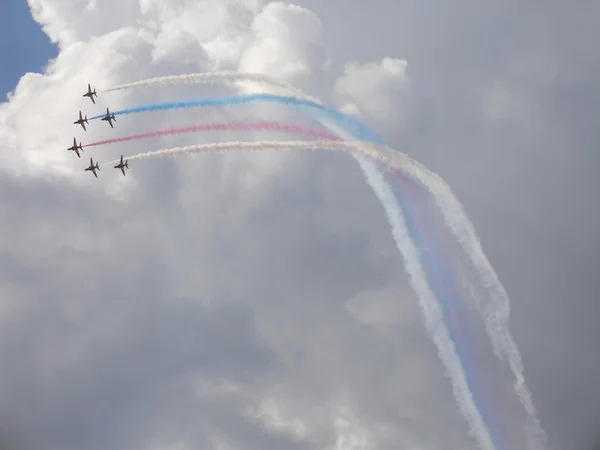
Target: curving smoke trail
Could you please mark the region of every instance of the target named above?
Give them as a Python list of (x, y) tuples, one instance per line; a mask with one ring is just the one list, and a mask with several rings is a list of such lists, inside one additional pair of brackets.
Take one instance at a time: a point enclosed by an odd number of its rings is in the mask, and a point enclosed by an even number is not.
[[(110, 113), (116, 115), (125, 115), (145, 112), (206, 107), (240, 105), (256, 102), (268, 102), (308, 108), (323, 112), (337, 122), (343, 124), (344, 128), (355, 132), (366, 133), (374, 136), (374, 132), (360, 122), (355, 119), (332, 108), (327, 107), (309, 100), (305, 100), (294, 96), (283, 96), (262, 93), (239, 96), (208, 98), (170, 102), (164, 102), (123, 109)], [(88, 119), (91, 120), (97, 120), (103, 118), (105, 114), (99, 114)]]
[(132, 135), (108, 139), (90, 143), (82, 147), (89, 147), (117, 143), (140, 139), (170, 135), (175, 135), (192, 132), (213, 131), (261, 131), (282, 132), (296, 134), (319, 139), (334, 140), (339, 140), (340, 138), (333, 134), (311, 128), (274, 121), (260, 121), (258, 122), (234, 122), (214, 123), (185, 127), (173, 128), (158, 130)]
[[(379, 139), (373, 131), (358, 121), (338, 111), (310, 101), (292, 97), (283, 97), (270, 94), (253, 94), (253, 95), (159, 103), (126, 109), (114, 112), (114, 114), (128, 114), (146, 111), (162, 110), (184, 108), (243, 104), (258, 101), (267, 101), (302, 107), (325, 115), (334, 119), (335, 124), (325, 125), (330, 128), (339, 124), (343, 125), (344, 131), (336, 130), (338, 134), (342, 132), (366, 136), (372, 140)], [(481, 404), (478, 409), (473, 403), (472, 393), (469, 388), (468, 377), (461, 366), (462, 362), (451, 341), (448, 337), (449, 344), (436, 342), (442, 360), (452, 376), (455, 395), (461, 411), (466, 418), (476, 436), (485, 436), (478, 439), (483, 449), (491, 448), (484, 442), (491, 442), (488, 431), (479, 413), (486, 410)], [(402, 217), (402, 213), (396, 205), (396, 201), (393, 194), (372, 163), (363, 159), (357, 158), (368, 182), (381, 201), (392, 228), (392, 233), (396, 235), (407, 234), (406, 226)], [(413, 274), (413, 278), (424, 282), (414, 281), (413, 286), (423, 299), (428, 296), (424, 289), (430, 290), (426, 276)], [(413, 261), (418, 260), (418, 252), (412, 252), (407, 248), (402, 248), (399, 243), (399, 248), (404, 255)], [(455, 380), (465, 380), (466, 390), (457, 388), (462, 382)], [(411, 267), (411, 262), (407, 261), (407, 267)], [(96, 119), (103, 116), (98, 116), (91, 119)], [(435, 301), (435, 296), (431, 295)]]
[[(492, 343), (496, 357), (501, 360), (506, 358), (515, 379), (513, 387), (518, 399), (528, 416), (526, 426), (530, 449), (543, 450), (548, 448), (547, 436), (542, 427), (524, 377), (524, 369), (521, 356), (508, 325), (510, 310), (510, 300), (505, 289), (484, 253), (473, 226), (462, 206), (443, 179), (432, 172), (431, 177), (426, 179), (428, 184), (418, 177), (411, 180), (423, 185), (434, 197), (444, 217), (446, 223), (471, 260), (475, 269), (483, 280), (481, 284), (486, 293), (487, 301), (475, 296), (479, 310), (484, 319), (487, 333)], [(328, 129), (333, 129), (327, 119), (319, 118), (318, 111), (323, 111), (343, 127), (350, 122), (345, 114), (335, 110), (330, 114), (330, 108), (319, 108), (302, 101), (297, 105), (308, 107), (311, 115), (323, 123)], [(385, 146), (385, 142), (371, 129), (358, 120), (352, 119), (351, 124), (358, 138), (363, 141), (369, 141)], [(428, 172), (426, 168), (413, 160), (417, 170)], [(441, 190), (435, 189), (435, 186), (443, 186)], [(399, 195), (397, 201), (402, 201)], [(338, 119), (343, 116), (343, 120)]]
[[(464, 211), (443, 180), (435, 174), (431, 174), (424, 186), (431, 192), (442, 212), (446, 223), (470, 258), (473, 265), (483, 280), (483, 288), (487, 294), (485, 300), (477, 298), (477, 305), (484, 318), (487, 332), (492, 342), (495, 355), (501, 360), (506, 358), (515, 378), (514, 389), (520, 402), (528, 415), (527, 427), (530, 433), (530, 445), (534, 448), (542, 449), (547, 448), (547, 438), (541, 426), (523, 375), (523, 366), (520, 353), (508, 326), (510, 303), (508, 296), (482, 249), (473, 226)], [(218, 99), (190, 101), (197, 103), (179, 102), (167, 104), (149, 105), (140, 109), (124, 110), (115, 114), (126, 114), (157, 109), (164, 109), (246, 103), (252, 101), (270, 101), (308, 108), (314, 117), (316, 111), (321, 111), (335, 121), (351, 138), (357, 136), (362, 139), (384, 144), (382, 140), (371, 130), (359, 121), (336, 110), (322, 106), (318, 100), (308, 96), (297, 89), (262, 74), (246, 74), (234, 72), (214, 73), (173, 76), (151, 79), (129, 84), (106, 90), (104, 92), (115, 90), (162, 84), (179, 83), (203, 83), (254, 82), (291, 92), (295, 97), (286, 97), (264, 94)], [(368, 177), (376, 178), (376, 170), (371, 163), (360, 156), (356, 155), (363, 170)], [(415, 163), (416, 172), (426, 169)], [(382, 193), (376, 192), (382, 201)], [(417, 176), (416, 181), (423, 182)], [(91, 119), (96, 119), (103, 116), (98, 116)], [(440, 186), (446, 187), (440, 190)]]
[(290, 85), (263, 74), (224, 71), (224, 72), (201, 73), (174, 75), (147, 79), (102, 90), (101, 92), (108, 92), (156, 85), (177, 84), (197, 84), (202, 83), (211, 84), (234, 83), (255, 83), (289, 92), (296, 96), (316, 103), (320, 103), (318, 99), (307, 95), (298, 89)]
[[(540, 425), (539, 420), (523, 375), (523, 366), (520, 354), (508, 326), (510, 304), (508, 296), (482, 249), (472, 224), (458, 201), (447, 189), (435, 189), (440, 186), (447, 186), (439, 176), (431, 176), (425, 183), (417, 177), (418, 181), (431, 192), (442, 212), (446, 223), (470, 258), (473, 265), (483, 280), (483, 286), (487, 294), (487, 301), (477, 299), (477, 305), (484, 318), (487, 332), (492, 342), (496, 356), (501, 359), (506, 358), (515, 378), (514, 389), (523, 407), (528, 415), (528, 426), (532, 447), (542, 449), (547, 447), (545, 434)], [(287, 97), (268, 94), (252, 94), (254, 95), (160, 103), (117, 111), (115, 114), (128, 114), (146, 111), (198, 107), (242, 104), (258, 101), (280, 103), (309, 109), (315, 112), (323, 113), (349, 133), (377, 142), (381, 140), (377, 135), (362, 123), (338, 111), (315, 102), (295, 97)], [(367, 174), (366, 166), (361, 163), (362, 170)], [(426, 170), (421, 166), (415, 163), (415, 167)], [(94, 120), (103, 116), (95, 116)]]
[[(492, 437), (489, 416), (487, 409), (478, 392), (478, 386), (470, 372), (468, 358), (455, 348), (454, 342), (461, 342), (453, 325), (454, 318), (451, 307), (445, 300), (445, 292), (440, 293), (439, 287), (434, 283), (434, 293), (431, 289), (421, 261), (425, 262), (435, 281), (440, 281), (435, 269), (437, 265), (429, 256), (428, 248), (404, 195), (395, 195), (383, 175), (372, 162), (365, 157), (354, 154), (369, 184), (381, 202), (392, 231), (392, 236), (404, 260), (404, 265), (409, 276), (411, 285), (418, 295), (419, 305), (425, 321), (426, 328), (437, 348), (439, 357), (446, 368), (452, 381), (453, 391), (459, 409), (465, 418), (481, 448), (497, 448), (492, 444), (499, 441), (498, 436)], [(325, 127), (350, 140), (354, 137), (346, 131), (329, 122), (326, 118), (315, 116)], [(393, 174), (402, 182), (404, 188), (412, 186), (402, 172), (393, 169)], [(446, 329), (440, 329), (433, 318), (432, 313), (444, 315)], [(421, 251), (420, 255), (415, 247), (411, 235)]]
[[(438, 349), (439, 355), (453, 381), (453, 390), (460, 409), (470, 425), (481, 448), (490, 450), (496, 448), (474, 402), (459, 358), (444, 321), (444, 313), (427, 283), (427, 278), (420, 262), (418, 251), (407, 232), (406, 220), (399, 208), (387, 207), (386, 212), (391, 223), (393, 235), (405, 260), (406, 268), (411, 278), (411, 283), (419, 295), (421, 309), (425, 319), (426, 327)], [(324, 149), (345, 151), (377, 161), (385, 167), (403, 171), (420, 180), (429, 175), (427, 170), (424, 175), (409, 157), (389, 148), (366, 143), (339, 141), (265, 141), (261, 142), (230, 142), (189, 146), (134, 155), (128, 160), (137, 160), (150, 158), (175, 156), (190, 153), (206, 153), (236, 150), (250, 150), (261, 151), (271, 149), (285, 149), (300, 148), (316, 150)], [(385, 205), (394, 205), (396, 200), (389, 187), (374, 178), (369, 178), (369, 183), (382, 195)], [(413, 220), (408, 213), (406, 218), (409, 222)], [(117, 160), (106, 163), (113, 164)]]

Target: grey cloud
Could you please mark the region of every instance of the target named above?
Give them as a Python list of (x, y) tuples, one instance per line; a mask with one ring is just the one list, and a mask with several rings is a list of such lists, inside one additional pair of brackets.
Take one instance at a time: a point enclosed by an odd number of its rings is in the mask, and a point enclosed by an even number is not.
[[(599, 39), (600, 21), (597, 4), (588, 1), (569, 6), (563, 2), (500, 2), (493, 5), (464, 1), (450, 5), (381, 1), (373, 7), (347, 8), (345, 3), (304, 0), (299, 2), (314, 9), (326, 25), (323, 39), (340, 63), (348, 58), (363, 61), (388, 56), (408, 59), (411, 88), (408, 120), (399, 132), (386, 135), (387, 140), (445, 177), (461, 199), (479, 232), (485, 249), (513, 300), (511, 324), (524, 356), (526, 375), (544, 425), (555, 448), (581, 448), (598, 426), (597, 413), (600, 402), (596, 387), (600, 372), (594, 344), (599, 341), (597, 295), (600, 290), (596, 275), (600, 223), (597, 176), (598, 118), (600, 114), (597, 85), (600, 78), (600, 61), (595, 44)], [(493, 122), (486, 118), (481, 108), (483, 93), (500, 81), (517, 100), (509, 116)], [(362, 30), (354, 34), (342, 32), (348, 29)]]

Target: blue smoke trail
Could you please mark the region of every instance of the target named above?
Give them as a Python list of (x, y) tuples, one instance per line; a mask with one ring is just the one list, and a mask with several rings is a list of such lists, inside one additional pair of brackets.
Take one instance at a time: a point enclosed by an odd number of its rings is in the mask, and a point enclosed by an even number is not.
[[(491, 425), (490, 415), (485, 403), (481, 397), (476, 380), (473, 376), (472, 364), (467, 352), (461, 352), (460, 348), (467, 347), (466, 342), (459, 338), (452, 315), (452, 304), (459, 305), (458, 295), (450, 288), (453, 284), (446, 270), (438, 270), (438, 264), (431, 260), (429, 251), (425, 243), (414, 215), (405, 199), (403, 192), (396, 192), (396, 197), (404, 213), (408, 229), (420, 251), (424, 263), (430, 269), (428, 278), (432, 278), (432, 286), (436, 297), (440, 303), (452, 342), (463, 344), (457, 346), (457, 353), (466, 379), (476, 405), (497, 448), (499, 440), (497, 434)], [(352, 133), (357, 139), (372, 142), (376, 144), (389, 147), (390, 146), (371, 129), (356, 119), (350, 117), (334, 109), (335, 116), (344, 116), (344, 123), (351, 121), (358, 133)], [(407, 186), (420, 184), (413, 178), (402, 173), (398, 178), (387, 180), (394, 191), (399, 179), (405, 178), (412, 183), (402, 183)], [(432, 232), (430, 239), (434, 247), (439, 247)], [(447, 286), (449, 292), (445, 296), (441, 286)], [(385, 171), (383, 175), (385, 179), (389, 179), (389, 174)]]
[[(468, 349), (468, 338), (461, 338), (461, 333), (457, 328), (457, 320), (452, 317), (460, 308), (461, 303), (456, 292), (452, 289), (453, 283), (447, 270), (443, 270), (445, 263), (443, 256), (432, 252), (436, 248), (440, 248), (434, 233), (428, 234), (431, 245), (427, 245), (421, 231), (424, 226), (419, 226), (419, 222), (409, 206), (402, 199), (407, 197), (412, 199), (413, 195), (407, 195), (406, 189), (410, 192), (410, 184), (404, 181), (402, 189), (398, 187), (398, 179), (391, 178), (390, 183), (404, 212), (407, 226), (419, 249), (424, 262), (429, 271), (427, 275), (430, 280), (436, 298), (441, 299), (440, 303), (451, 340), (457, 344), (457, 348)], [(464, 370), (465, 377), (474, 399), (493, 441), (498, 449), (499, 437), (491, 425), (492, 421), (485, 401), (483, 401), (476, 378), (473, 374), (474, 367), (468, 351), (457, 351), (457, 355)], [(388, 174), (384, 172), (384, 178), (389, 178)]]
[[(248, 95), (167, 102), (152, 104), (115, 111), (114, 115), (123, 115), (154, 111), (189, 108), (239, 105), (254, 102), (266, 102), (277, 103), (320, 111), (333, 119), (359, 140), (369, 141), (379, 145), (388, 146), (374, 131), (360, 121), (337, 110), (317, 103), (291, 96), (282, 96), (261, 93)], [(456, 328), (451, 316), (452, 304), (459, 304), (457, 294), (450, 288), (453, 284), (448, 274), (438, 268), (438, 265), (431, 258), (410, 208), (399, 191), (395, 196), (405, 214), (408, 228), (415, 241), (425, 263), (429, 270), (434, 292), (441, 306), (451, 339), (455, 344), (463, 340), (457, 338)], [(497, 435), (491, 430), (489, 413), (482, 399), (472, 373), (470, 361), (465, 352), (461, 352), (460, 347), (465, 349), (466, 345), (457, 346), (457, 354), (475, 403), (494, 442), (498, 442)], [(411, 177), (402, 175), (415, 185), (419, 185), (418, 181)], [(95, 120), (102, 118), (104, 114), (89, 118)], [(447, 295), (440, 285), (446, 285)], [(398, 180), (393, 180), (392, 187), (396, 184)]]
[[(261, 93), (242, 96), (237, 96), (214, 98), (209, 98), (171, 102), (165, 102), (124, 109), (112, 112), (115, 116), (154, 111), (202, 107), (208, 107), (232, 105), (239, 105), (259, 101), (311, 108), (324, 112), (354, 134), (358, 133), (376, 137), (375, 133), (365, 125), (352, 117), (332, 108), (327, 107), (311, 101), (289, 96), (281, 96)], [(95, 120), (103, 118), (106, 115), (102, 114), (90, 118), (89, 120)]]

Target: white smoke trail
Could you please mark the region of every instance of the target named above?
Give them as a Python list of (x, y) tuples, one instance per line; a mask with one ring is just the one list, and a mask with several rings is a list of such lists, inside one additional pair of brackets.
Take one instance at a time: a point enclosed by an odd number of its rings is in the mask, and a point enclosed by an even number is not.
[(102, 90), (101, 92), (108, 92), (156, 85), (175, 84), (195, 84), (204, 83), (208, 84), (227, 83), (255, 83), (286, 91), (299, 98), (321, 104), (319, 100), (304, 93), (295, 87), (282, 82), (266, 75), (255, 73), (249, 73), (225, 71), (223, 72), (215, 72), (175, 75), (146, 79)]
[[(423, 177), (416, 177), (434, 197), (447, 224), (471, 260), (483, 281), (483, 286), (488, 294), (487, 303), (476, 297), (478, 307), (484, 319), (487, 333), (492, 343), (495, 355), (502, 361), (506, 356), (515, 380), (513, 386), (516, 395), (528, 416), (528, 422), (526, 426), (529, 449), (542, 450), (549, 448), (547, 437), (542, 427), (529, 390), (524, 377), (524, 368), (518, 347), (509, 329), (510, 301), (505, 289), (484, 253), (472, 223), (461, 205), (446, 182), (440, 177), (415, 161), (411, 160), (415, 170), (423, 174)], [(376, 176), (381, 178), (376, 168), (369, 162), (359, 156), (355, 155), (368, 180)], [(342, 137), (338, 128), (324, 119), (316, 117), (325, 127)], [(369, 183), (386, 209), (384, 189), (380, 190), (370, 182)], [(386, 211), (390, 224), (394, 225), (390, 214)], [(386, 182), (380, 179), (379, 185)]]
[(440, 176), (431, 172), (415, 161), (411, 161), (412, 168), (406, 172), (416, 177), (434, 197), (438, 206), (441, 210), (447, 224), (472, 261), (482, 280), (483, 287), (489, 295), (488, 301), (484, 303), (477, 297), (478, 306), (484, 318), (488, 335), (493, 345), (496, 356), (501, 360), (506, 357), (515, 379), (513, 386), (515, 392), (528, 417), (527, 429), (529, 444), (529, 448), (541, 450), (548, 448), (548, 440), (539, 420), (537, 411), (534, 405), (524, 377), (524, 368), (519, 350), (509, 329), (508, 323), (510, 311), (510, 300), (505, 289), (484, 253), (478, 239), (473, 225), (466, 214), (463, 207), (453, 194), (450, 188)]
[[(404, 154), (389, 148), (366, 142), (336, 141), (287, 141), (229, 142), (190, 146), (139, 154), (128, 158), (133, 160), (179, 155), (190, 153), (205, 153), (235, 150), (257, 150), (302, 148), (314, 150), (325, 149), (340, 151), (347, 151), (359, 156), (364, 156), (378, 161), (387, 167), (403, 171), (419, 181), (434, 197), (444, 216), (446, 222), (472, 259), (483, 278), (485, 286), (491, 294), (491, 302), (481, 306), (488, 332), (499, 357), (506, 356), (516, 379), (514, 387), (519, 399), (529, 416), (528, 430), (530, 434), (530, 444), (540, 449), (547, 448), (547, 438), (537, 418), (537, 414), (523, 376), (523, 367), (519, 352), (507, 326), (507, 322), (510, 304), (506, 293), (482, 250), (471, 223), (460, 204), (444, 180)], [(439, 328), (440, 320), (432, 320), (432, 326)], [(116, 164), (117, 160), (105, 164)]]
[[(431, 174), (426, 187), (434, 196), (438, 205), (442, 210), (445, 221), (478, 270), (484, 282), (484, 287), (489, 294), (489, 301), (484, 303), (478, 299), (478, 306), (484, 318), (487, 332), (493, 345), (496, 356), (500, 359), (507, 358), (515, 379), (514, 389), (529, 418), (527, 426), (533, 448), (543, 449), (547, 447), (547, 437), (540, 424), (536, 409), (532, 402), (531, 395), (524, 378), (524, 370), (520, 353), (508, 326), (508, 321), (510, 310), (510, 300), (488, 259), (484, 254), (472, 224), (447, 185), (439, 176)], [(171, 76), (149, 79), (127, 84), (104, 90), (104, 92), (161, 84), (200, 83), (254, 82), (270, 87), (284, 90), (302, 99), (321, 104), (319, 100), (306, 94), (294, 87), (263, 74), (232, 72), (214, 72)], [(417, 171), (427, 170), (414, 162), (413, 168)], [(360, 163), (366, 175), (365, 167)]]
[[(431, 290), (420, 259), (418, 251), (409, 234), (402, 210), (399, 206), (394, 194), (376, 166), (369, 160), (357, 154), (353, 154), (364, 174), (366, 180), (377, 196), (383, 207), (392, 231), (392, 236), (403, 257), (405, 268), (409, 276), (411, 285), (417, 294), (419, 305), (425, 321), (425, 326), (438, 350), (438, 354), (452, 382), (454, 396), (460, 411), (466, 419), (471, 432), (481, 448), (495, 448), (489, 432), (475, 403), (453, 341), (450, 337), (442, 316), (442, 312), (435, 296)], [(327, 128), (344, 139), (354, 139), (352, 135), (320, 116), (318, 120)]]

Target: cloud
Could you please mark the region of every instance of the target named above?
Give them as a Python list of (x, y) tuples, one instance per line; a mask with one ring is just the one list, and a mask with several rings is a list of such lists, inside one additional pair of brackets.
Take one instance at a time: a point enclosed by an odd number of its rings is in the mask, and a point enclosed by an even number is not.
[(345, 112), (357, 114), (367, 117), (373, 117), (382, 124), (387, 125), (404, 116), (402, 109), (406, 103), (404, 98), (408, 91), (408, 63), (405, 59), (384, 58), (379, 62), (372, 62), (361, 65), (355, 62), (345, 64), (344, 75), (337, 79), (334, 86), (335, 93), (342, 104), (342, 108)]
[(310, 10), (291, 4), (286, 4), (282, 2), (271, 2), (256, 16), (252, 24), (253, 38), (240, 60), (239, 71), (266, 73), (277, 78), (287, 80), (294, 85), (301, 86), (303, 80), (311, 76), (313, 71), (322, 69), (324, 64), (321, 40), (321, 22)]

